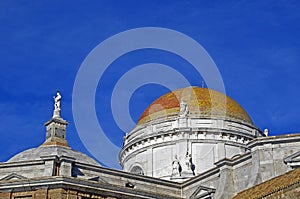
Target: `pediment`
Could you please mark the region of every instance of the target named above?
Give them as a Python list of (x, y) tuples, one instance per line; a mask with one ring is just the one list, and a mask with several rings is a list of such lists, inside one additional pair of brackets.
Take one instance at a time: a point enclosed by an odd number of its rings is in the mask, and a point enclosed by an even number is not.
[(289, 156), (284, 159), (284, 162), (296, 162), (300, 161), (300, 151), (297, 152)]
[(0, 181), (7, 180), (14, 180), (25, 179), (27, 178), (23, 176), (15, 173), (12, 173), (6, 176), (1, 179), (0, 180)]
[(297, 152), (285, 158), (284, 157), (284, 161), (285, 163), (293, 168), (294, 167), (299, 167), (300, 165), (300, 151)]
[(101, 183), (110, 184), (104, 180), (99, 176), (80, 176), (80, 178), (87, 180), (98, 182), (103, 182)]
[(86, 179), (93, 181), (100, 182), (107, 184), (108, 183), (99, 176), (93, 176), (95, 177), (90, 177)]
[(190, 197), (192, 199), (211, 199), (213, 196), (215, 192), (215, 189), (202, 186), (199, 186)]

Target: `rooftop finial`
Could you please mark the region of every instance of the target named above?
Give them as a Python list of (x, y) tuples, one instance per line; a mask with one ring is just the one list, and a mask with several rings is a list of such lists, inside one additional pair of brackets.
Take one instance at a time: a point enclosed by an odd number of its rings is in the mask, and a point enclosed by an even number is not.
[(54, 107), (53, 118), (60, 118), (61, 102), (61, 96), (59, 91), (58, 90), (56, 96), (52, 97), (54, 98)]

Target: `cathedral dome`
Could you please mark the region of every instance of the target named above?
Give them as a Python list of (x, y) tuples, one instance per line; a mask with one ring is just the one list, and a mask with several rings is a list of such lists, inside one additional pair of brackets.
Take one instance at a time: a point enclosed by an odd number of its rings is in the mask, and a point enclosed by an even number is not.
[(180, 105), (181, 101), (185, 101), (189, 113), (189, 117), (206, 118), (219, 118), (233, 120), (237, 120), (241, 122), (245, 122), (251, 124), (253, 124), (251, 119), (245, 110), (235, 101), (229, 97), (217, 91), (212, 90), (207, 88), (191, 87), (187, 87), (170, 92), (162, 96), (153, 102), (143, 113), (139, 119), (137, 125), (142, 125), (152, 121), (170, 119), (179, 115), (180, 113)]
[(225, 158), (229, 159), (238, 155), (244, 154), (247, 150), (247, 144), (257, 137), (261, 136), (261, 131), (255, 126), (247, 113), (239, 104), (229, 97), (219, 92), (207, 88), (191, 87), (187, 87), (170, 92), (162, 96), (153, 102), (144, 112), (141, 116), (135, 128), (124, 137), (124, 144), (119, 155), (120, 162), (124, 171), (148, 175), (165, 179), (169, 179), (179, 181), (186, 179), (215, 167), (215, 163)]

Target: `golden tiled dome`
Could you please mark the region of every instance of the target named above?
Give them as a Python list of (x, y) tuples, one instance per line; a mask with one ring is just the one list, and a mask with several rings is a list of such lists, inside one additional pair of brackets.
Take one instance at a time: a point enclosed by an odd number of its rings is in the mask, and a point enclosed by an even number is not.
[(180, 107), (180, 102), (184, 101), (187, 105), (190, 117), (207, 118), (222, 118), (238, 120), (252, 124), (252, 121), (246, 111), (236, 102), (232, 99), (225, 95), (221, 93), (207, 88), (191, 87), (180, 89), (168, 93), (162, 96), (153, 102), (143, 113), (138, 121), (138, 125), (154, 120), (159, 119), (166, 119), (174, 117), (179, 115)]

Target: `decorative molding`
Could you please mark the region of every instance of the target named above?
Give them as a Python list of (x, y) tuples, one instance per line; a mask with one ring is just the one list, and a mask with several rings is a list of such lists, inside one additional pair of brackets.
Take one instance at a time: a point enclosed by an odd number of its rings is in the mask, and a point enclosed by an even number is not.
[(0, 181), (4, 181), (16, 179), (27, 179), (27, 178), (21, 175), (19, 175), (15, 173), (12, 173), (6, 176), (1, 179), (0, 180)]
[(283, 159), (285, 164), (289, 165), (291, 168), (295, 168), (300, 167), (300, 151), (297, 152)]
[(216, 191), (216, 189), (211, 188), (203, 186), (199, 186), (193, 193), (189, 198), (192, 199), (208, 199), (213, 198), (213, 196)]

